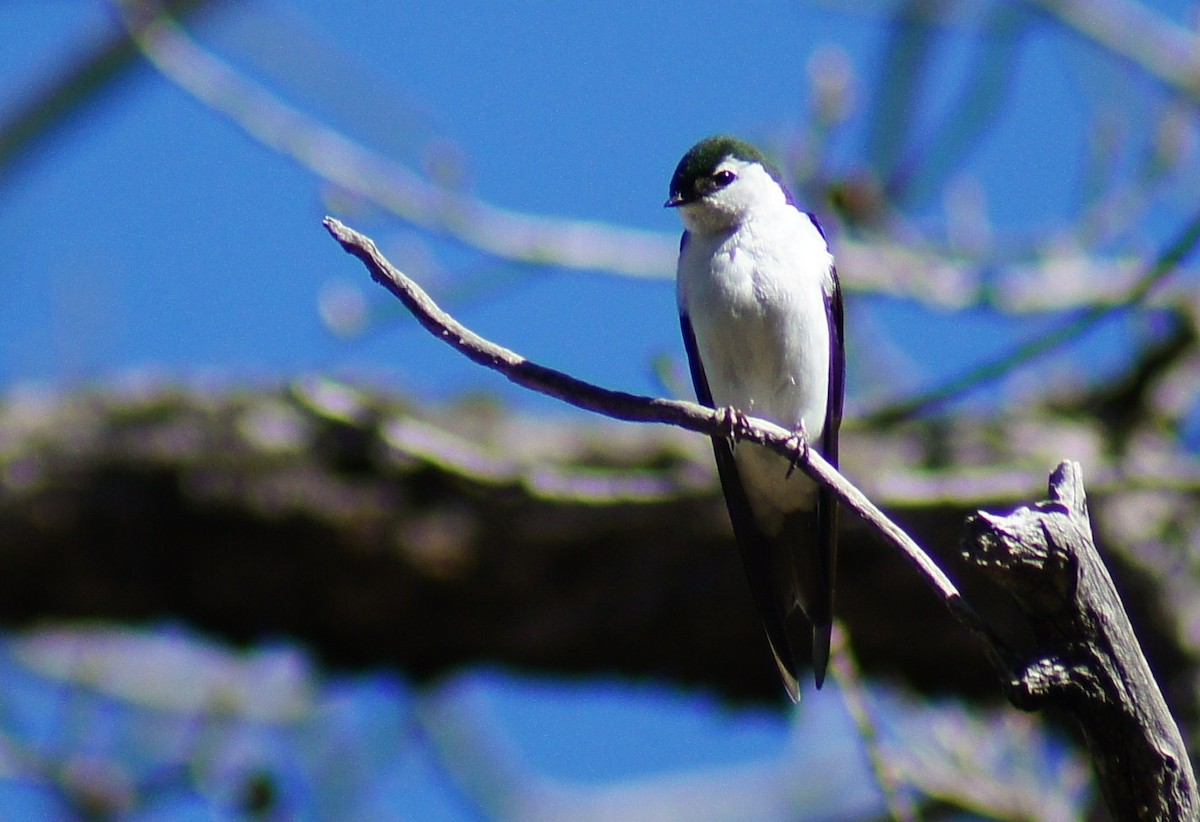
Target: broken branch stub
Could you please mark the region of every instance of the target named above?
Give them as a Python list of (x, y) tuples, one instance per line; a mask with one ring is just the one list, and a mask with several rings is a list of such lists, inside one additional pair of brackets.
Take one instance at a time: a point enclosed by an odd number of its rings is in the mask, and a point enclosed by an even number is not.
[(1050, 477), (1049, 500), (1004, 516), (979, 512), (968, 519), (963, 555), (1014, 597), (1033, 634), (1035, 650), (1009, 672), (1008, 695), (1013, 704), (1027, 711), (1055, 705), (1070, 713), (1083, 729), (1102, 794), (1115, 819), (1192, 820), (1200, 809), (1193, 770), (1179, 732), (1146, 661), (1115, 588), (1094, 544), (1079, 463), (1064, 461)]

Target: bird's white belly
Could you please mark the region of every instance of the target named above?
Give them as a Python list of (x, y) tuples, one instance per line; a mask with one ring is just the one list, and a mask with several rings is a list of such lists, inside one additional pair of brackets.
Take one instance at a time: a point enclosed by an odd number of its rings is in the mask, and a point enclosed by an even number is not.
[[(690, 317), (715, 406), (730, 406), (794, 430), (803, 425), (810, 442), (817, 443), (823, 431), (828, 395), (830, 340), (823, 284), (828, 268), (820, 269), (821, 259), (780, 259), (780, 254), (744, 241), (731, 252), (731, 240), (687, 250), (699, 255), (697, 264), (707, 257), (707, 264), (681, 267), (680, 291), (681, 307)], [(797, 470), (788, 480), (788, 460), (755, 446), (743, 445), (735, 449), (735, 457), (759, 525), (770, 532), (781, 525), (784, 513), (815, 506), (816, 486)], [(787, 279), (771, 273), (784, 272)]]
[[(823, 432), (827, 389), (828, 343), (815, 340), (795, 340), (796, 334), (772, 329), (774, 317), (764, 322), (737, 322), (724, 326), (724, 331), (710, 335), (708, 346), (699, 342), (706, 366), (710, 359), (718, 363), (716, 376), (708, 372), (714, 404), (719, 407), (730, 406), (796, 431), (802, 425), (811, 443), (817, 441)], [(750, 503), (762, 528), (769, 533), (779, 530), (786, 512), (814, 507), (817, 488), (801, 471), (792, 471), (787, 459), (755, 445), (739, 445), (734, 454)], [(793, 331), (801, 324), (792, 316), (788, 325)], [(824, 351), (824, 357), (814, 357), (814, 348)], [(811, 378), (818, 372), (823, 379)], [(825, 317), (819, 318), (824, 328)]]

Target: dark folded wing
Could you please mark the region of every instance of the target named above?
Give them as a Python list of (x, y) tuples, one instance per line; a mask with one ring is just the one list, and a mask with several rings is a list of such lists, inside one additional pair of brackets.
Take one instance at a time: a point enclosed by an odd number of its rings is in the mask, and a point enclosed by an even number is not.
[[(780, 572), (773, 562), (774, 546), (757, 526), (734, 457), (731, 445), (725, 438), (713, 437), (712, 441), (716, 463), (732, 525), (750, 587), (786, 687), (793, 700), (798, 700), (797, 669), (785, 624), (786, 615), (785, 600), (779, 592), (787, 587), (789, 581), (778, 578)], [(689, 316), (685, 314), (679, 318), (696, 395), (700, 404), (715, 408)]]
[(825, 299), (827, 319), (830, 331), (830, 356), (827, 405), (820, 451), (832, 465), (837, 466), (839, 430), (843, 413), (846, 366), (843, 330), (843, 300), (836, 269), (830, 268), (831, 288)]
[[(823, 682), (828, 653), (836, 572), (838, 528), (838, 500), (831, 491), (822, 487), (818, 496), (818, 549), (825, 588), (819, 607), (809, 614), (814, 624), (814, 666), (818, 687)], [(844, 401), (845, 373), (845, 353), (843, 333), (843, 301), (836, 270), (830, 269), (831, 286), (825, 297), (826, 314), (830, 337), (828, 388), (826, 412), (819, 449), (823, 456), (834, 466), (838, 465), (839, 433)]]

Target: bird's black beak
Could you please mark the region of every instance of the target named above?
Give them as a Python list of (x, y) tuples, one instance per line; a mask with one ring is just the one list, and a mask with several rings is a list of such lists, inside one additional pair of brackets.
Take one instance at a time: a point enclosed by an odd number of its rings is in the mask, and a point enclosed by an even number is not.
[(668, 198), (664, 204), (664, 208), (674, 208), (686, 204), (687, 200), (681, 192), (675, 192)]

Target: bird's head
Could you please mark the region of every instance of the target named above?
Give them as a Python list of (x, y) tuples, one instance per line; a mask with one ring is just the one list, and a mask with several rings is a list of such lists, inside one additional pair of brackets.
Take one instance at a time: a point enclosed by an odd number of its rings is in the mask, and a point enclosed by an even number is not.
[(693, 146), (680, 161), (672, 178), (666, 207), (679, 208), (684, 224), (690, 232), (715, 233), (734, 227), (758, 210), (778, 207), (788, 203), (788, 196), (781, 182), (779, 173), (754, 146), (730, 136), (721, 135), (708, 138)]

